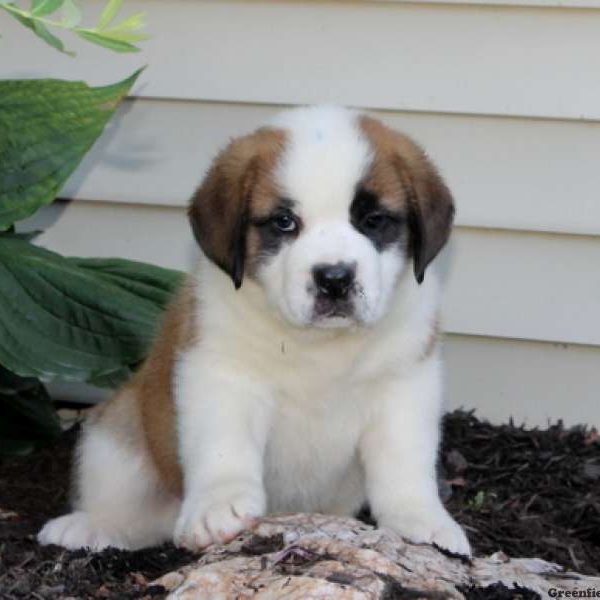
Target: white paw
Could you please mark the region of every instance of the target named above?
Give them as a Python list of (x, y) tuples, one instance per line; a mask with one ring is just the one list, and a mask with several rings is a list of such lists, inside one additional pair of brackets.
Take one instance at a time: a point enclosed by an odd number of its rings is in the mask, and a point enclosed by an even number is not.
[(94, 551), (98, 551), (108, 547), (128, 549), (128, 545), (122, 537), (116, 534), (111, 534), (94, 524), (87, 513), (78, 511), (47, 522), (38, 534), (37, 538), (40, 544), (44, 545), (51, 544), (62, 546), (68, 549), (88, 548)]
[(251, 527), (257, 518), (264, 515), (266, 507), (266, 502), (264, 492), (253, 487), (239, 486), (228, 486), (205, 492), (197, 497), (190, 497), (185, 499), (175, 527), (174, 540), (175, 544), (192, 550), (201, 549), (214, 543), (227, 543), (242, 531)]
[(414, 513), (378, 520), (379, 526), (391, 528), (407, 539), (415, 543), (421, 543), (434, 544), (453, 553), (471, 556), (471, 550), (469, 542), (463, 530), (443, 508), (431, 514), (423, 513)]

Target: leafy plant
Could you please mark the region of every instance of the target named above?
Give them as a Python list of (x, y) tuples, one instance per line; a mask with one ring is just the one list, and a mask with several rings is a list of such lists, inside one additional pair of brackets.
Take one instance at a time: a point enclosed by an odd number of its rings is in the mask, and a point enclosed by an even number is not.
[(180, 279), (179, 273), (157, 267), (123, 260), (81, 259), (66, 258), (13, 235), (0, 235), (0, 364), (22, 377), (36, 377), (44, 381), (77, 381), (110, 386), (123, 380), (143, 359), (154, 332), (154, 328), (163, 308)]
[(140, 49), (134, 44), (149, 39), (147, 35), (139, 32), (145, 25), (145, 13), (136, 13), (115, 24), (116, 19), (122, 7), (124, 0), (109, 0), (101, 14), (97, 25), (92, 28), (81, 27), (82, 16), (79, 0), (31, 0), (29, 9), (20, 8), (15, 2), (9, 0), (0, 0), (0, 8), (12, 16), (51, 46), (60, 51), (71, 55), (75, 54), (66, 49), (62, 40), (51, 32), (51, 28), (70, 32), (90, 42), (117, 52), (136, 52)]
[[(82, 382), (111, 388), (122, 381), (143, 361), (161, 312), (182, 279), (182, 273), (142, 263), (120, 259), (69, 258), (32, 244), (35, 234), (17, 233), (18, 222), (54, 200), (67, 179), (96, 140), (139, 75), (139, 71), (117, 84), (93, 88), (84, 83), (58, 80), (0, 80), (0, 453), (26, 452), (61, 434), (60, 423), (44, 383), (53, 381)], [(0, 0), (0, 7), (10, 12), (39, 34), (38, 22), (55, 10), (75, 3), (64, 0), (33, 0), (30, 11), (17, 12), (14, 4)], [(111, 0), (104, 10), (98, 28), (105, 32), (123, 3)]]
[(34, 378), (21, 378), (0, 366), (0, 427), (0, 454), (21, 454), (26, 453), (34, 449), (38, 443), (53, 440), (61, 434), (60, 422), (54, 410), (50, 397), (42, 383)]
[(82, 82), (71, 82), (56, 80), (14, 80), (0, 81), (0, 231), (4, 231), (18, 220), (28, 217), (40, 207), (53, 201), (61, 187), (103, 130), (118, 104), (127, 93), (139, 75), (139, 71), (120, 83), (98, 88), (91, 88)]

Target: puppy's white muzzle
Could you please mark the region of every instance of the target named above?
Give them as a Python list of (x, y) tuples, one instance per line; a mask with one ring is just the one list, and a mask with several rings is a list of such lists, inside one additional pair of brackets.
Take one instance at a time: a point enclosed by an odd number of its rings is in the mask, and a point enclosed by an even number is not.
[(307, 226), (298, 238), (263, 265), (259, 276), (269, 299), (286, 320), (297, 326), (312, 326), (320, 328), (340, 328), (373, 323), (383, 315), (403, 264), (402, 254), (393, 250), (379, 252), (370, 240), (360, 233), (347, 221), (326, 221)]

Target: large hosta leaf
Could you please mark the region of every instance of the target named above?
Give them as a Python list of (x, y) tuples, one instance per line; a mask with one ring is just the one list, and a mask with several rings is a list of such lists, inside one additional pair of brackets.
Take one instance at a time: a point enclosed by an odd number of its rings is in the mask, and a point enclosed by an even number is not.
[(92, 88), (81, 82), (72, 82), (57, 80), (10, 80), (0, 81), (0, 231), (8, 229), (16, 221), (26, 218), (43, 205), (52, 202), (68, 178), (103, 130), (119, 103), (125, 96), (139, 75), (139, 71), (120, 83), (104, 87)]
[(0, 238), (0, 364), (22, 376), (37, 377), (42, 380), (83, 381), (114, 386), (144, 359), (164, 307), (184, 277), (178, 272), (137, 262), (115, 259), (110, 260), (65, 258), (10, 234), (2, 234)]
[(21, 454), (29, 452), (42, 443), (57, 439), (61, 433), (61, 427), (50, 398), (44, 386), (36, 379), (19, 377), (0, 366), (0, 455), (7, 454)]

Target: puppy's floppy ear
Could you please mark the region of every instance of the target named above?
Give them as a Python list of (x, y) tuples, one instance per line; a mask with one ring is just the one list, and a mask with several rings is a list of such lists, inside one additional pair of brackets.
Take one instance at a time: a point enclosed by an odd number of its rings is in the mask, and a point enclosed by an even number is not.
[(452, 195), (435, 167), (420, 149), (416, 148), (416, 154), (411, 157), (405, 157), (398, 155), (397, 161), (398, 169), (408, 197), (409, 205), (408, 222), (411, 238), (410, 243), (414, 264), (414, 273), (418, 284), (422, 283), (427, 266), (436, 257), (447, 241), (451, 231), (455, 210)]
[(234, 140), (216, 157), (202, 183), (191, 199), (188, 211), (188, 215), (196, 240), (207, 257), (211, 260), (232, 278), (237, 290), (242, 284), (246, 259), (247, 244), (246, 240), (251, 207), (252, 196), (261, 179), (269, 174), (283, 145), (283, 133), (274, 129), (262, 128), (251, 134)]
[[(388, 182), (383, 187), (381, 195), (403, 196), (407, 203), (410, 239), (409, 246), (414, 262), (414, 273), (418, 284), (423, 281), (426, 268), (439, 252), (446, 242), (450, 234), (454, 213), (454, 204), (450, 192), (435, 168), (420, 147), (408, 137), (388, 127), (376, 119), (363, 115), (360, 119), (361, 128), (374, 149), (374, 162), (380, 182)], [(395, 188), (399, 183), (402, 189), (400, 194)]]

